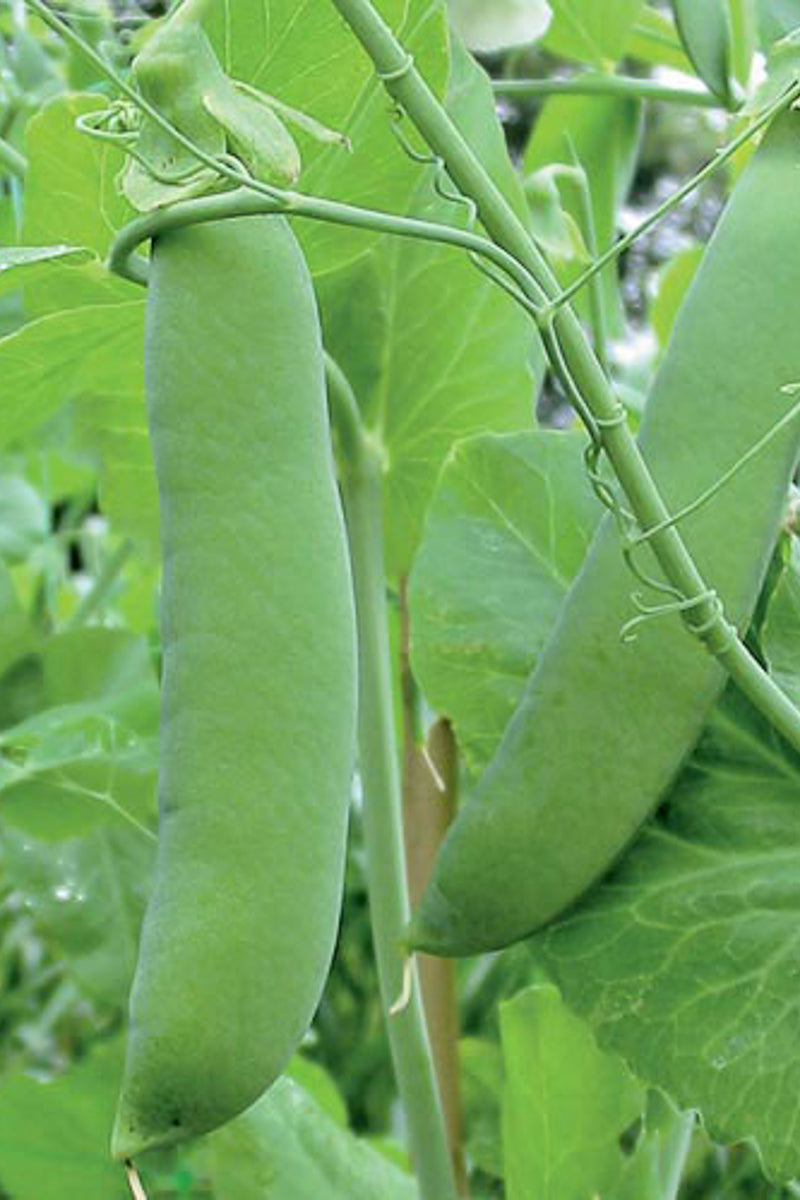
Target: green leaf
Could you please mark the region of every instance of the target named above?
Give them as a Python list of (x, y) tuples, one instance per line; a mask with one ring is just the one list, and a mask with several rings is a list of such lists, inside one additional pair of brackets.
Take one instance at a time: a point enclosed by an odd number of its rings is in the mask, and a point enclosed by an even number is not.
[[(297, 139), (304, 165), (301, 181), (302, 190), (366, 207), (405, 212), (419, 180), (419, 167), (410, 161), (393, 134), (393, 107), (367, 56), (333, 5), (311, 0), (259, 0), (244, 5), (214, 5), (206, 25), (228, 74), (313, 117), (330, 128), (346, 134), (352, 145), (352, 155), (338, 147), (324, 146), (299, 132)], [(382, 0), (375, 6), (413, 55), (421, 71), (436, 94), (444, 92), (448, 71), (446, 13), (443, 5), (432, 0)], [(369, 251), (377, 236), (313, 222), (295, 224), (314, 274), (331, 271)]]
[(452, 718), (469, 767), (477, 773), (490, 759), (553, 625), (570, 584), (580, 566), (601, 511), (586, 477), (583, 456), (585, 437), (579, 433), (545, 431), (513, 436), (481, 436), (458, 444), (449, 457), (428, 515), (423, 543), (416, 560), (409, 587), (414, 672), (434, 710)]
[(92, 260), (94, 256), (89, 249), (65, 245), (52, 245), (33, 247), (7, 247), (0, 249), (0, 295), (14, 290), (22, 285), (46, 278), (53, 263), (80, 265)]
[(796, 705), (800, 705), (800, 549), (797, 538), (792, 538), (790, 562), (781, 577), (772, 595), (761, 634), (761, 644), (770, 672), (783, 690)]
[(666, 13), (644, 5), (631, 31), (625, 50), (625, 55), (655, 65), (668, 67), (691, 74), (692, 66), (684, 52), (674, 24)]
[[(101, 507), (117, 532), (129, 534), (148, 547), (154, 556), (157, 551), (159, 523), (158, 496), (152, 451), (149, 438), (144, 397), (88, 394), (81, 397), (75, 407), (83, 445), (99, 457), (100, 472), (99, 487)], [(135, 377), (142, 372), (141, 344), (136, 344), (127, 365), (130, 376)], [(139, 323), (142, 314), (129, 313), (134, 319)]]
[(39, 492), (24, 479), (14, 476), (0, 475), (0, 556), (13, 562), (24, 562), (36, 547), (42, 544), (50, 532), (50, 513)]
[(125, 631), (94, 628), (62, 634), (47, 641), (42, 653), (42, 710), (0, 736), (0, 817), (4, 823), (46, 841), (78, 837), (98, 826), (111, 822), (143, 826), (153, 812), (158, 706), (157, 686), (145, 640)]
[[(576, 161), (585, 172), (590, 192), (598, 254), (609, 248), (616, 241), (619, 211), (629, 192), (637, 160), (641, 128), (641, 106), (635, 101), (614, 98), (557, 96), (548, 100), (538, 118), (524, 156), (524, 169), (527, 176), (555, 163), (573, 167)], [(607, 326), (612, 336), (621, 336), (626, 326), (619, 289), (617, 264), (611, 264), (599, 275)], [(585, 221), (579, 196), (565, 192), (561, 195), (567, 212), (586, 240)], [(574, 280), (585, 264), (577, 258), (561, 267), (560, 279), (565, 286)], [(585, 292), (579, 299), (579, 307), (586, 314)]]
[[(106, 828), (54, 847), (5, 829), (2, 834), (4, 870), (9, 883), (19, 895), (42, 937), (53, 943), (69, 977), (86, 995), (121, 1012), (126, 1005), (137, 957), (140, 924), (150, 892), (155, 864), (155, 842), (127, 826), (116, 831)], [(5, 1179), (0, 1161), (0, 1179)]]
[(143, 303), (138, 302), (69, 309), (40, 318), (0, 341), (0, 365), (7, 401), (0, 413), (0, 446), (23, 438), (51, 418), (66, 402), (82, 392), (141, 398), (143, 391)]
[(601, 67), (616, 63), (624, 53), (627, 42), (643, 8), (643, 0), (616, 0), (610, 5), (607, 0), (549, 0), (554, 14), (553, 20), (543, 45), (552, 54)]
[(797, 1139), (800, 999), (795, 985), (800, 969), (797, 928), (800, 905), (800, 762), (733, 687), (729, 687), (692, 759), (679, 778), (660, 817), (650, 823), (620, 864), (571, 914), (531, 942), (536, 955), (552, 973), (568, 1005), (590, 1022), (602, 1047), (621, 1055), (638, 1077), (662, 1088), (683, 1108), (698, 1108), (711, 1137), (723, 1143), (754, 1138), (769, 1174), (782, 1180), (800, 1175), (800, 1149)]
[(448, 0), (451, 18), (455, 29), (470, 50), (486, 53), (495, 53), (504, 49), (536, 41), (546, 32), (552, 15), (549, 3), (545, 0)]
[(80, 116), (103, 107), (107, 101), (96, 95), (64, 95), (52, 101), (31, 119), (26, 130), (26, 145), (30, 164), (26, 177), (24, 223), (21, 237), (29, 247), (63, 243), (93, 251), (97, 258), (85, 266), (65, 267), (56, 260), (26, 288), (26, 309), (29, 316), (38, 316), (84, 305), (117, 304), (138, 295), (133, 285), (109, 274), (102, 264), (114, 234), (135, 214), (116, 188), (116, 178), (124, 162), (121, 151), (76, 130), (75, 121)]
[(505, 1077), (503, 1119), (506, 1190), (510, 1200), (560, 1200), (568, 1196), (612, 1195), (625, 1166), (619, 1138), (644, 1111), (645, 1093), (620, 1059), (600, 1051), (588, 1026), (566, 1009), (555, 987), (544, 984), (531, 987), (500, 1007)]
[(209, 1137), (210, 1167), (215, 1194), (233, 1196), (240, 1200), (259, 1200), (268, 1194), (271, 1200), (342, 1200), (415, 1200), (418, 1191), (413, 1180), (384, 1157), (334, 1121), (316, 1105), (295, 1081), (283, 1076), (248, 1112)]
[(734, 98), (734, 83), (732, 71), (732, 33), (728, 0), (672, 0), (672, 9), (683, 46), (697, 73), (709, 89), (727, 105), (732, 105)]
[(122, 1068), (122, 1046), (117, 1040), (96, 1049), (64, 1076), (46, 1083), (25, 1075), (5, 1076), (0, 1091), (0, 1179), (14, 1200), (62, 1200), (66, 1197), (79, 1197), (83, 1200), (125, 1200), (129, 1193), (123, 1169), (111, 1161), (109, 1151), (111, 1127)]
[[(392, 575), (403, 575), (409, 571), (420, 536), (424, 514), (443, 462), (456, 439), (483, 430), (507, 431), (530, 426), (542, 368), (541, 347), (527, 315), (459, 251), (406, 240), (386, 244), (389, 306), (382, 370), (375, 393), (365, 398), (365, 419), (380, 437), (387, 453), (386, 504), (387, 566)], [(453, 80), (449, 104), (454, 115), (496, 180), (519, 210), (525, 202), (511, 168), (485, 75), (461, 48), (455, 51)], [(460, 208), (435, 196), (431, 175), (420, 186), (417, 211), (428, 218), (458, 222)]]

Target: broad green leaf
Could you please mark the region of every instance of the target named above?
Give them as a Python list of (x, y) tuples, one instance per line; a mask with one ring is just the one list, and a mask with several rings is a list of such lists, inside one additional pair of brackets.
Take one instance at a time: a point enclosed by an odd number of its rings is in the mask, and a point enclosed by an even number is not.
[[(305, 165), (300, 185), (304, 192), (343, 200), (359, 206), (405, 212), (418, 181), (419, 169), (406, 155), (393, 134), (393, 106), (361, 46), (332, 4), (311, 0), (254, 0), (248, 4), (215, 5), (206, 25), (228, 73), (350, 137), (352, 154), (337, 147), (323, 147), (300, 132), (297, 139)], [(433, 0), (382, 0), (375, 6), (411, 52), (433, 91), (441, 95), (447, 80), (447, 36), (445, 6)], [(327, 272), (368, 251), (376, 236), (316, 222), (295, 225), (314, 274)]]
[(74, 308), (42, 317), (0, 341), (0, 372), (3, 378), (5, 402), (0, 414), (0, 446), (21, 439), (45, 423), (68, 401), (85, 392), (141, 399), (143, 392), (142, 322), (144, 305), (138, 300), (131, 303)]
[(348, 1117), (346, 1104), (331, 1074), (320, 1064), (298, 1053), (293, 1057), (284, 1073), (306, 1092), (314, 1103), (341, 1128), (348, 1128)]
[(650, 310), (650, 320), (656, 333), (660, 347), (665, 349), (680, 307), (699, 267), (705, 247), (697, 245), (679, 251), (659, 274), (656, 295)]
[(643, 7), (643, 0), (616, 0), (610, 5), (607, 0), (549, 0), (553, 13), (553, 20), (543, 44), (548, 51), (559, 56), (602, 67), (615, 64), (624, 53), (626, 45)]
[(23, 562), (37, 546), (41, 545), (50, 532), (50, 513), (39, 492), (24, 479), (13, 475), (0, 475), (0, 556), (11, 562)]
[[(159, 522), (157, 488), (152, 451), (150, 446), (144, 397), (83, 394), (75, 407), (84, 446), (98, 455), (100, 468), (99, 489), (102, 510), (119, 533), (127, 533), (143, 543), (154, 553), (157, 547)], [(128, 365), (131, 375), (141, 372), (141, 345), (137, 344)]]
[(795, 705), (800, 706), (800, 548), (797, 537), (792, 539), (790, 561), (772, 595), (761, 634), (761, 644), (770, 672)]
[(79, 247), (64, 245), (33, 247), (7, 247), (0, 249), (0, 296), (34, 280), (45, 278), (53, 263), (68, 264), (72, 266), (85, 264), (94, 257), (90, 250)]
[[(641, 127), (641, 106), (634, 101), (594, 97), (552, 97), (544, 106), (536, 123), (524, 157), (524, 169), (527, 176), (553, 164), (575, 165), (576, 161), (585, 172), (591, 197), (594, 229), (599, 254), (616, 241), (619, 211), (629, 192), (637, 160)], [(609, 335), (619, 337), (624, 332), (625, 322), (618, 282), (618, 267), (612, 263), (600, 275), (603, 305)], [(588, 243), (586, 224), (579, 196), (563, 196), (567, 212)], [(560, 278), (565, 285), (572, 282), (584, 265), (579, 259), (562, 269)], [(582, 309), (586, 306), (585, 294), (579, 298)]]
[(692, 67), (684, 52), (673, 22), (665, 12), (644, 5), (630, 33), (625, 49), (625, 55), (650, 64), (668, 67), (692, 74)]
[(412, 620), (413, 669), (433, 709), (453, 719), (469, 768), (477, 773), (490, 759), (554, 623), (569, 586), (581, 564), (601, 510), (587, 480), (583, 459), (586, 437), (578, 433), (544, 431), (505, 437), (485, 435), (459, 443), (449, 456), (428, 515), (424, 538), (410, 579), (409, 596)]
[[(49, 846), (6, 829), (2, 832), (4, 872), (8, 881), (21, 898), (41, 935), (53, 945), (69, 976), (83, 992), (99, 1002), (121, 1011), (126, 1005), (137, 957), (140, 922), (150, 893), (155, 862), (155, 841), (128, 827), (117, 830), (99, 829), (86, 837)], [(0, 1164), (0, 1180), (4, 1178)]]
[(728, 0), (672, 0), (673, 13), (683, 46), (698, 75), (713, 93), (729, 105), (733, 102), (732, 30)]
[(250, 1110), (209, 1137), (210, 1169), (215, 1194), (245, 1200), (258, 1200), (267, 1195), (273, 1200), (352, 1200), (415, 1200), (418, 1194), (414, 1180), (369, 1146), (331, 1119), (294, 1080), (283, 1076)]
[(566, 1008), (553, 985), (535, 985), (501, 1006), (500, 1015), (505, 1073), (503, 1120), (506, 1193), (510, 1200), (561, 1200), (565, 1197), (584, 1197), (612, 1195), (625, 1166), (619, 1138), (643, 1112), (646, 1094), (620, 1059), (599, 1050), (589, 1027)]
[[(386, 506), (387, 561), (390, 574), (407, 574), (419, 540), (424, 514), (444, 459), (456, 439), (486, 429), (505, 431), (531, 426), (542, 365), (540, 344), (528, 316), (492, 281), (479, 271), (462, 251), (410, 241), (385, 243), (389, 306), (382, 372), (375, 393), (365, 398), (365, 418), (382, 440), (387, 453)], [(496, 179), (520, 210), (525, 204), (511, 169), (486, 77), (463, 50), (456, 47), (450, 105), (462, 131), (466, 132)], [(460, 221), (459, 207), (435, 196), (431, 173), (420, 185), (417, 212), (436, 220)]]
[(46, 642), (41, 655), (41, 710), (0, 736), (0, 821), (47, 842), (78, 837), (103, 824), (131, 824), (147, 836), (145, 826), (153, 812), (158, 704), (157, 686), (145, 640), (122, 630), (91, 628), (58, 635)]
[(450, 14), (454, 27), (470, 50), (486, 53), (495, 53), (504, 49), (538, 40), (547, 30), (552, 14), (548, 0), (448, 0)]
[(770, 1175), (782, 1180), (800, 1175), (800, 1146), (797, 1142), (800, 1003), (796, 983), (800, 968), (797, 928), (800, 911), (800, 761), (731, 686), (658, 818), (649, 824), (615, 870), (566, 917), (531, 942), (535, 954), (553, 975), (568, 1005), (590, 1022), (602, 1047), (621, 1055), (640, 1079), (661, 1087), (683, 1108), (697, 1108), (712, 1138), (723, 1143), (753, 1138)]
[[(64, 243), (93, 251), (99, 260), (104, 259), (114, 234), (135, 214), (116, 188), (116, 177), (123, 164), (122, 152), (75, 129), (77, 117), (105, 106), (108, 101), (97, 95), (66, 95), (55, 99), (30, 120), (25, 134), (30, 165), (26, 178), (23, 241), (30, 246)], [(34, 283), (26, 287), (26, 307), (31, 317), (85, 305), (114, 304), (137, 297), (135, 286), (113, 276), (97, 260), (80, 267), (61, 267), (56, 260), (46, 272), (42, 271)]]
[(122, 1047), (120, 1038), (95, 1049), (65, 1075), (47, 1082), (23, 1075), (4, 1076), (0, 1090), (0, 1180), (14, 1200), (63, 1200), (67, 1197), (79, 1197), (83, 1200), (123, 1200), (130, 1195), (122, 1167), (112, 1162), (109, 1152), (110, 1133), (122, 1069)]

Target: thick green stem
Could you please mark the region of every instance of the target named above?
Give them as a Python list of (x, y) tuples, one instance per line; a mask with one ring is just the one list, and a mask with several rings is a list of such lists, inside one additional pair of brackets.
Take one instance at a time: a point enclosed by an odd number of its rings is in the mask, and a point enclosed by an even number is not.
[[(481, 220), (492, 239), (527, 268), (539, 287), (553, 300), (558, 296), (558, 284), (542, 254), (481, 163), (414, 66), (413, 61), (368, 0), (332, 0), (368, 54), (391, 96), (405, 111), (431, 149), (442, 158), (454, 184), (476, 203)], [(668, 521), (670, 516), (624, 417), (624, 412), (588, 343), (574, 311), (568, 305), (553, 311), (553, 337), (545, 339), (556, 366), (591, 412), (604, 449), (641, 529), (647, 531)], [(800, 750), (800, 713), (745, 648), (719, 608), (718, 601), (698, 571), (677, 529), (669, 526), (652, 535), (651, 546), (669, 583), (683, 596), (697, 601), (684, 613), (684, 620), (729, 672), (740, 688), (794, 747)], [(788, 91), (779, 104), (786, 105), (798, 94), (796, 89)]]
[(593, 75), (588, 73), (567, 79), (500, 79), (492, 82), (495, 94), (522, 99), (537, 99), (555, 95), (590, 96), (598, 95), (637, 100), (648, 100), (713, 109), (725, 108), (722, 101), (707, 90), (693, 87), (677, 87), (664, 85), (655, 80), (612, 75)]
[(26, 173), (28, 164), (26, 157), (6, 140), (0, 137), (0, 167), (5, 167), (7, 171), (18, 178), (23, 179)]
[[(416, 970), (405, 959), (401, 941), (409, 916), (403, 837), (400, 769), (394, 719), (383, 538), (383, 459), (379, 448), (363, 433), (354, 445), (352, 394), (342, 373), (329, 367), (330, 405), (342, 444), (351, 446), (351, 456), (342, 466), (342, 489), (351, 551), (359, 637), (360, 677), (359, 724), (359, 760), (364, 800), (364, 821), (370, 913), (382, 999), (397, 1084), (405, 1111), (411, 1155), (423, 1200), (455, 1200), (456, 1191), (421, 1003)], [(413, 970), (413, 982), (408, 1002), (390, 1011), (403, 994), (405, 970)]]

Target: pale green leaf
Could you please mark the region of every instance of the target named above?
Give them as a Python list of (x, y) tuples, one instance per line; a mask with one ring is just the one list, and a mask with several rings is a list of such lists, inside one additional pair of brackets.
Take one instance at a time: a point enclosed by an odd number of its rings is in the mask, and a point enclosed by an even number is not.
[(602, 1047), (622, 1055), (638, 1077), (662, 1088), (684, 1108), (698, 1108), (711, 1137), (723, 1143), (753, 1138), (771, 1175), (782, 1180), (800, 1175), (800, 1147), (797, 1143), (800, 1003), (796, 983), (800, 970), (800, 945), (797, 938), (800, 898), (800, 761), (731, 686), (659, 817), (651, 822), (614, 871), (570, 914), (531, 942), (536, 954), (552, 972), (568, 1004), (591, 1023)]
[(626, 1165), (619, 1139), (644, 1110), (645, 1092), (620, 1059), (599, 1050), (589, 1027), (566, 1008), (554, 986), (545, 984), (529, 988), (499, 1008), (505, 1070), (503, 1117), (506, 1192), (509, 1200), (561, 1200), (565, 1197), (611, 1196)]
[(432, 707), (453, 719), (469, 767), (477, 773), (490, 759), (549, 635), (570, 584), (582, 562), (601, 509), (586, 478), (583, 456), (586, 440), (580, 433), (544, 431), (505, 437), (483, 436), (460, 443), (449, 457), (428, 516), (424, 539), (410, 579), (409, 596), (412, 619), (412, 653), (415, 673)]
[(293, 1079), (282, 1077), (252, 1108), (209, 1138), (211, 1173), (215, 1193), (243, 1200), (259, 1200), (268, 1195), (273, 1200), (351, 1200), (414, 1200), (419, 1194), (412, 1178), (328, 1116)]
[(75, 1065), (65, 1076), (47, 1082), (23, 1075), (5, 1076), (0, 1091), (0, 1178), (14, 1200), (64, 1200), (67, 1196), (87, 1200), (123, 1200), (130, 1195), (123, 1169), (111, 1160), (109, 1150), (110, 1134), (122, 1067), (122, 1041), (118, 1039), (94, 1049), (91, 1055)]
[(626, 44), (643, 8), (643, 0), (616, 0), (610, 5), (607, 0), (549, 0), (554, 16), (544, 42), (545, 48), (556, 55), (599, 66), (617, 62), (624, 52)]

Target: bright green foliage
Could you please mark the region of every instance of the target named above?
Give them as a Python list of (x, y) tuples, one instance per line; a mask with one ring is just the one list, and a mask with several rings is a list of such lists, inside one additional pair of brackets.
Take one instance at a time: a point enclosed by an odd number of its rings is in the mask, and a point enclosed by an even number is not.
[(308, 274), (292, 234), (282, 219), (255, 217), (183, 230), (156, 242), (148, 302), (146, 365), (151, 430), (159, 482), (165, 576), (162, 603), (164, 665), (160, 773), (161, 824), (157, 883), (143, 932), (138, 973), (131, 1001), (131, 1041), (114, 1145), (120, 1158), (214, 1128), (248, 1106), (272, 1083), (292, 1055), (316, 1008), (332, 955), (342, 891), (346, 824), (355, 730), (355, 645), (349, 571), (330, 453), (319, 328)]
[[(620, 645), (620, 630), (631, 612), (632, 577), (620, 554), (617, 525), (606, 519), (567, 601), (558, 624), (496, 755), (444, 844), (433, 880), (409, 935), (412, 946), (442, 954), (467, 954), (508, 944), (551, 920), (607, 869), (658, 801), (698, 736), (725, 675), (673, 614), (641, 629), (634, 644)], [(800, 192), (794, 185), (800, 162), (797, 115), (779, 117), (736, 189), (683, 308), (648, 406), (640, 443), (671, 511), (677, 512), (713, 483), (787, 411), (782, 387), (800, 378), (800, 357), (793, 303), (800, 266)], [(796, 427), (784, 432), (712, 503), (685, 522), (688, 547), (739, 629), (745, 627), (758, 595), (781, 516), (797, 451)], [(642, 564), (652, 572), (658, 570), (649, 552), (641, 551)]]

